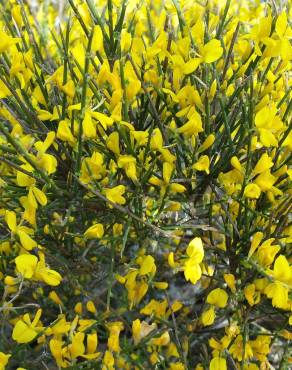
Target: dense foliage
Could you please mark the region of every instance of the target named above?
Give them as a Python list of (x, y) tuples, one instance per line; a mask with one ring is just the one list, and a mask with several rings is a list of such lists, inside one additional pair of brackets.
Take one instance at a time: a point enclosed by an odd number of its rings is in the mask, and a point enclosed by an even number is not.
[(38, 1), (9, 0), (0, 2), (0, 274), (1, 313), (0, 369), (196, 369), (225, 370), (288, 369), (292, 362), (289, 344), (292, 322), (291, 193), (291, 81), (289, 77), (292, 55), (289, 5), (283, 1), (177, 0), (94, 0)]

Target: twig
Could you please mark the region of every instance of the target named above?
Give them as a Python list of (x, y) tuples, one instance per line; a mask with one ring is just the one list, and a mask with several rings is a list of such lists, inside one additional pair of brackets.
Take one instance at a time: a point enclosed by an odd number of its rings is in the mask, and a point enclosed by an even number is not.
[(136, 66), (133, 61), (131, 56), (127, 54), (127, 58), (130, 62), (133, 68), (135, 73), (141, 84), (142, 88), (144, 91), (148, 99), (154, 115), (160, 129), (166, 145), (168, 145), (168, 140), (162, 123), (159, 115), (154, 104), (148, 91), (145, 85), (140, 77), (139, 73)]
[[(20, 294), (23, 286), (24, 279), (22, 277), (22, 279), (19, 286), (17, 293), (7, 302), (5, 304), (5, 301), (3, 305), (0, 309), (0, 312), (4, 310), (19, 297)], [(5, 295), (4, 293), (3, 300), (5, 300)]]
[(7, 164), (8, 165), (14, 168), (18, 171), (21, 172), (34, 179), (37, 181), (41, 182), (42, 184), (46, 184), (46, 182), (44, 180), (37, 177), (30, 172), (24, 169), (18, 165), (14, 163), (9, 160), (4, 158), (5, 157), (0, 156), (0, 161)]
[(6, 306), (6, 304), (2, 307), (0, 307), (0, 313), (1, 311), (12, 310), (17, 310), (22, 309), (28, 307), (33, 307), (40, 308), (40, 305), (36, 303), (30, 303), (20, 306), (15, 306), (9, 307), (11, 306)]
[(73, 174), (79, 184), (88, 191), (92, 193), (105, 202), (109, 204), (114, 208), (136, 220), (142, 223), (149, 228), (160, 234), (161, 234), (166, 237), (178, 239), (182, 239), (179, 237), (173, 234), (163, 230), (157, 226), (154, 225), (144, 220), (135, 214), (126, 207), (125, 207), (113, 202), (104, 196), (102, 193), (95, 189), (92, 189), (85, 184), (81, 181), (79, 180), (77, 176)]
[(230, 63), (231, 56), (235, 43), (239, 30), (240, 24), (240, 23), (239, 21), (237, 25), (231, 41), (230, 47), (229, 48), (228, 53), (224, 67), (224, 69), (222, 75), (221, 80), (224, 81), (225, 76), (228, 69), (228, 67)]
[(171, 314), (172, 319), (173, 323), (174, 332), (177, 344), (178, 344), (179, 350), (185, 369), (188, 369), (188, 366), (187, 361), (183, 347), (179, 338), (178, 331), (178, 329), (174, 313), (171, 305), (169, 299), (167, 292), (165, 294)]
[(57, 187), (54, 182), (45, 172), (41, 170), (33, 160), (27, 151), (18, 141), (13, 138), (3, 124), (0, 121), (0, 132), (2, 132), (6, 138), (9, 143), (15, 148), (17, 152), (21, 153), (27, 162), (38, 172), (45, 182), (46, 183), (50, 186), (52, 186), (56, 192), (58, 192), (59, 193), (63, 191)]

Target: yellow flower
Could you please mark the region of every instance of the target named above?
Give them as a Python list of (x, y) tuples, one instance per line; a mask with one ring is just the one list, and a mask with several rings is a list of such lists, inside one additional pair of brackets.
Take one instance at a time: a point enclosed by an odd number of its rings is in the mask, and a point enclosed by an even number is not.
[(210, 308), (204, 311), (203, 312), (201, 318), (202, 323), (204, 326), (208, 326), (213, 324), (215, 319), (215, 311), (213, 306), (210, 307)]
[[(87, 352), (86, 347), (84, 343), (85, 337), (85, 333), (78, 331), (71, 336), (71, 342), (67, 347), (62, 348), (63, 342), (56, 343), (53, 338), (50, 342), (50, 348), (58, 364), (67, 364), (66, 358), (73, 360), (79, 357), (90, 360), (91, 359), (95, 359), (100, 356), (100, 352), (95, 352), (96, 350), (98, 341), (96, 333), (88, 334), (86, 335), (87, 341)], [(65, 365), (60, 365), (63, 367)], [(55, 348), (52, 347), (55, 346)]]
[(136, 158), (132, 156), (128, 155), (120, 155), (118, 159), (118, 166), (119, 168), (123, 168), (125, 171), (127, 176), (133, 181), (137, 181), (136, 166)]
[(53, 270), (46, 266), (45, 260), (45, 256), (43, 253), (39, 252), (39, 261), (37, 264), (34, 276), (36, 280), (41, 280), (47, 284), (51, 286), (56, 286), (60, 284), (62, 279), (62, 277), (57, 271)]
[(266, 361), (267, 357), (268, 353), (269, 355), (270, 349), (271, 337), (267, 335), (260, 335), (254, 340), (248, 342), (251, 346), (253, 353), (254, 357), (258, 360), (262, 362)]
[(174, 167), (171, 163), (165, 162), (163, 164), (163, 177), (165, 184), (169, 184), (172, 174), (172, 173), (174, 169)]
[(200, 153), (206, 150), (212, 146), (215, 140), (215, 136), (214, 134), (210, 134), (205, 140), (199, 148), (198, 151)]
[(22, 40), (19, 38), (14, 38), (6, 34), (5, 32), (1, 31), (0, 32), (0, 40), (1, 38), (0, 53), (1, 53), (8, 50), (10, 47), (20, 42)]
[(262, 128), (259, 129), (260, 136), (260, 140), (263, 146), (264, 145), (266, 147), (272, 147), (270, 146), (276, 147), (278, 146), (278, 142), (273, 132), (270, 130)]
[(12, 93), (1, 79), (0, 82), (0, 99), (3, 99), (12, 95)]
[(248, 198), (254, 199), (258, 199), (260, 197), (261, 191), (260, 187), (256, 184), (252, 183), (246, 186), (244, 190), (244, 196)]
[(82, 124), (83, 132), (83, 136), (84, 134), (85, 138), (95, 138), (97, 134), (96, 133), (96, 126), (89, 112), (85, 112), (84, 118)]
[(174, 253), (172, 252), (170, 252), (168, 256), (168, 263), (170, 267), (174, 268), (179, 266), (179, 263), (175, 262), (174, 259)]
[[(5, 220), (8, 226), (12, 233), (16, 234), (19, 238), (21, 245), (27, 250), (31, 250), (37, 246), (37, 244), (29, 235), (32, 231), (31, 229), (25, 226), (23, 226), (17, 225), (16, 215), (15, 212), (11, 211), (6, 211), (5, 214)], [(44, 196), (45, 198), (42, 199), (42, 201), (46, 201), (46, 199), (45, 195), (41, 192)], [(34, 195), (32, 193), (33, 200), (35, 201)], [(29, 210), (29, 205), (28, 208)]]
[(215, 357), (211, 360), (209, 370), (227, 370), (227, 366), (225, 358), (219, 357)]
[(222, 308), (226, 307), (228, 299), (228, 295), (225, 290), (224, 290), (220, 288), (216, 288), (209, 293), (207, 297), (207, 303), (214, 305), (220, 308)]
[(124, 192), (125, 194), (126, 189), (124, 185), (118, 185), (118, 186), (111, 188), (106, 189), (104, 190), (106, 198), (113, 202), (122, 205), (126, 203), (126, 199), (123, 196)]
[(245, 360), (250, 358), (254, 355), (253, 354), (252, 348), (248, 341), (245, 345), (243, 342), (242, 335), (238, 335), (235, 340), (231, 346), (229, 350), (233, 358), (239, 361), (242, 361), (243, 357), (243, 354)]
[(59, 285), (62, 279), (61, 275), (57, 272), (46, 267), (45, 262), (45, 258), (43, 253), (39, 253), (40, 261), (35, 255), (27, 254), (22, 254), (15, 258), (15, 262), (17, 270), (24, 278), (31, 279), (39, 280), (44, 282), (49, 285), (54, 286)]
[(152, 273), (156, 271), (156, 267), (154, 258), (150, 255), (146, 255), (148, 256), (143, 256), (142, 259), (139, 271), (139, 273), (141, 276), (146, 275), (150, 273)]
[(213, 100), (216, 93), (217, 85), (217, 83), (216, 78), (212, 83), (210, 87), (209, 95), (210, 103)]
[(119, 134), (117, 131), (113, 131), (108, 137), (106, 141), (106, 145), (108, 149), (112, 151), (114, 154), (119, 155), (120, 155), (119, 140)]
[(285, 256), (280, 254), (275, 261), (273, 271), (271, 271), (271, 275), (275, 278), (275, 282), (268, 284), (265, 288), (264, 292), (267, 296), (267, 297), (272, 299), (272, 305), (279, 308), (286, 309), (288, 308), (288, 294), (291, 289), (292, 285), (292, 266), (290, 266)]
[(6, 354), (2, 352), (0, 352), (0, 370), (5, 370), (5, 368), (9, 360), (9, 359), (11, 356), (10, 354)]
[(120, 352), (119, 337), (120, 333), (124, 328), (124, 326), (122, 322), (112, 322), (106, 325), (109, 331), (108, 345), (108, 349), (113, 352)]
[(212, 63), (216, 61), (221, 57), (223, 53), (223, 49), (219, 40), (215, 39), (213, 39), (210, 41), (201, 48), (200, 49), (200, 53), (204, 62), (207, 63)]
[[(28, 187), (34, 185), (35, 183), (35, 179), (27, 175), (20, 171), (17, 171), (17, 175), (16, 179), (18, 186), (24, 187)], [(29, 172), (33, 172), (33, 168), (31, 165), (27, 164), (22, 164), (24, 165), (19, 166), (23, 169)]]
[(75, 85), (73, 81), (73, 80), (70, 79), (67, 83), (59, 87), (61, 91), (65, 93), (69, 98), (73, 99), (73, 98), (75, 94)]
[(102, 238), (102, 237), (104, 234), (104, 228), (102, 224), (98, 223), (96, 224), (95, 224), (90, 227), (84, 232), (84, 236), (88, 239)]
[(74, 359), (84, 354), (85, 352), (85, 347), (84, 343), (85, 333), (79, 332), (77, 332), (72, 336), (71, 343), (68, 347), (68, 350), (72, 359)]
[(92, 52), (101, 51), (102, 51), (103, 47), (103, 36), (101, 28), (99, 25), (95, 25), (93, 29), (92, 47), (91, 50)]
[(104, 366), (105, 365), (102, 369), (103, 370), (114, 370), (114, 368), (115, 360), (113, 355), (111, 351), (107, 350), (104, 355), (103, 362)]
[(26, 278), (30, 279), (34, 275), (38, 261), (38, 258), (34, 255), (26, 254), (24, 254), (17, 257), (16, 257), (15, 261), (16, 267), (18, 272), (21, 273), (24, 278)]
[(203, 243), (202, 242), (201, 238), (197, 237), (193, 239), (192, 239), (187, 248), (186, 252), (189, 258), (190, 258), (196, 263), (201, 263), (203, 259), (204, 255)]
[(187, 137), (189, 137), (193, 135), (197, 135), (198, 133), (203, 132), (202, 122), (201, 117), (198, 112), (194, 111), (187, 122), (177, 130), (179, 133), (183, 134)]
[(12, 338), (19, 343), (28, 343), (35, 339), (39, 332), (43, 329), (42, 326), (38, 327), (37, 326), (38, 323), (42, 313), (42, 309), (39, 309), (36, 313), (36, 314), (33, 321), (31, 322), (29, 314), (27, 314), (23, 315), (22, 319), (18, 320), (16, 324), (13, 329)]
[(210, 173), (209, 169), (210, 163), (209, 157), (206, 155), (204, 155), (199, 158), (199, 159), (192, 167), (192, 168), (197, 170), (198, 171), (204, 171), (208, 174)]
[(273, 272), (272, 274), (275, 279), (287, 284), (288, 284), (292, 283), (292, 264), (290, 267), (287, 259), (284, 255), (279, 255), (275, 261), (274, 266)]
[(183, 69), (183, 73), (187, 75), (188, 74), (193, 73), (198, 67), (201, 64), (202, 60), (201, 58), (193, 58), (188, 61), (188, 62), (184, 64)]
[(274, 238), (270, 238), (262, 243), (258, 249), (256, 255), (257, 258), (260, 264), (265, 267), (271, 265), (273, 262), (276, 255), (279, 251), (281, 246), (277, 245), (272, 245)]
[(166, 282), (154, 282), (153, 285), (154, 287), (160, 290), (164, 290), (168, 288), (168, 283)]
[(63, 353), (62, 349), (63, 341), (60, 339), (52, 338), (49, 343), (50, 350), (56, 362), (59, 367), (68, 367), (69, 363), (69, 361), (65, 360), (63, 357)]
[(160, 301), (154, 300), (156, 299), (151, 299), (151, 300), (144, 308), (140, 310), (140, 313), (146, 315), (150, 316), (154, 314), (156, 317), (161, 318), (165, 317), (166, 315), (166, 311), (168, 307), (168, 303), (166, 300)]
[(271, 174), (269, 170), (268, 170), (258, 175), (254, 182), (261, 190), (261, 191), (265, 191), (270, 190), (273, 186), (277, 179), (276, 177)]
[(128, 298), (130, 305), (131, 308), (135, 305), (139, 303), (148, 291), (148, 284), (144, 281), (137, 281), (136, 279), (139, 271), (137, 270), (133, 270), (135, 271), (130, 271), (124, 278), (119, 280), (122, 284), (125, 284), (125, 286), (128, 292)]
[[(90, 333), (92, 334), (87, 334), (87, 355), (86, 355), (82, 357), (88, 358), (92, 358), (97, 357), (95, 353), (98, 343), (98, 338), (96, 333)], [(94, 356), (94, 357), (91, 356), (95, 355)]]
[(252, 237), (251, 242), (251, 246), (248, 255), (248, 259), (252, 256), (260, 244), (264, 236), (265, 235), (261, 232), (256, 232)]
[(58, 314), (58, 319), (56, 323), (52, 326), (49, 328), (47, 328), (46, 334), (51, 335), (49, 334), (53, 334), (55, 335), (68, 333), (71, 327), (71, 326), (70, 322), (67, 322), (64, 314), (60, 314), (59, 316)]
[(170, 191), (174, 193), (182, 193), (186, 191), (187, 190), (186, 187), (178, 183), (171, 183), (169, 186)]
[(195, 262), (191, 259), (189, 259), (185, 262), (184, 267), (184, 274), (185, 278), (188, 282), (189, 279), (194, 285), (201, 277), (202, 273), (200, 265)]
[(37, 186), (33, 186), (29, 188), (28, 200), (30, 200), (30, 194), (34, 196), (34, 197), (41, 206), (45, 206), (47, 203), (47, 198), (44, 192), (36, 187)]
[(104, 159), (102, 154), (98, 152), (94, 151), (91, 157), (87, 158), (86, 158), (82, 161), (81, 170), (82, 175), (81, 176), (81, 180), (86, 183), (90, 182), (92, 178), (97, 179), (101, 179), (103, 176), (105, 172), (104, 163)]
[(130, 135), (136, 142), (138, 146), (142, 146), (146, 145), (148, 141), (149, 133), (146, 131), (132, 131), (131, 130)]
[(92, 313), (96, 313), (97, 311), (95, 305), (93, 301), (89, 300), (86, 304), (86, 307), (88, 311)]
[(257, 128), (260, 135), (260, 140), (263, 146), (268, 147), (273, 146), (278, 147), (278, 142), (276, 137), (278, 132), (280, 132), (283, 128), (283, 123), (277, 115), (277, 109), (274, 103), (270, 103), (270, 104), (264, 107), (258, 111), (255, 117), (255, 124)]
[(165, 331), (160, 337), (151, 339), (151, 344), (157, 346), (167, 346), (169, 344), (170, 340), (170, 336), (168, 331)]
[(67, 120), (63, 120), (59, 122), (58, 126), (57, 135), (56, 135), (60, 140), (65, 141), (72, 143), (76, 142), (75, 141), (75, 139), (71, 131), (71, 129), (68, 121)]
[(250, 306), (252, 306), (258, 303), (259, 303), (260, 299), (260, 295), (258, 291), (257, 293), (256, 290), (255, 284), (248, 284), (244, 289), (244, 293), (245, 297), (247, 300)]
[(22, 245), (25, 249), (30, 250), (35, 249), (33, 248), (37, 247), (37, 243), (26, 233), (23, 231), (19, 230), (18, 233), (19, 238)]
[(236, 156), (233, 156), (230, 161), (231, 164), (234, 168), (240, 172), (244, 171), (243, 170), (242, 166), (239, 160)]
[(56, 292), (54, 290), (49, 293), (49, 297), (52, 301), (58, 305), (62, 305), (62, 301)]
[(253, 170), (252, 173), (253, 176), (264, 172), (269, 170), (273, 165), (273, 161), (272, 160), (268, 155), (267, 153), (264, 153), (260, 158)]
[(175, 363), (171, 363), (169, 367), (169, 370), (185, 370), (185, 365), (181, 362), (177, 362)]
[(155, 128), (152, 133), (150, 141), (150, 148), (153, 150), (158, 150), (158, 151), (162, 149), (163, 145), (163, 140), (161, 132), (159, 129), (160, 128)]
[(195, 237), (189, 244), (186, 251), (188, 258), (185, 260), (183, 270), (184, 268), (184, 275), (187, 281), (189, 280), (194, 284), (201, 278), (202, 272), (201, 268), (199, 264), (202, 262), (204, 255), (204, 251), (202, 241), (199, 237)]
[(139, 343), (142, 339), (148, 335), (154, 330), (158, 327), (157, 326), (155, 323), (149, 324), (145, 321), (142, 321), (142, 322), (138, 319), (137, 319), (132, 322), (132, 333), (135, 345)]
[(235, 293), (236, 289), (235, 276), (232, 274), (227, 274), (227, 273), (223, 275), (224, 279), (226, 283), (233, 293)]

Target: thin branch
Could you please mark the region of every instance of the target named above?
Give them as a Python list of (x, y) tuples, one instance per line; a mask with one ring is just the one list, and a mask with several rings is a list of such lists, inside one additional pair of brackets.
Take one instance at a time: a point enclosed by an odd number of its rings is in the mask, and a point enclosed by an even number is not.
[(18, 165), (5, 158), (1, 156), (0, 157), (0, 161), (4, 163), (5, 163), (11, 167), (15, 168), (17, 171), (21, 172), (34, 179), (37, 181), (41, 182), (42, 184), (46, 184), (46, 182), (44, 180), (37, 177), (30, 172), (24, 169)]
[(142, 223), (147, 227), (150, 228), (159, 234), (169, 238), (180, 239), (182, 238), (180, 237), (179, 237), (162, 229), (157, 226), (152, 224), (147, 221), (144, 220), (135, 214), (126, 207), (125, 207), (113, 202), (104, 196), (102, 193), (95, 189), (92, 189), (82, 182), (77, 176), (73, 174), (79, 184), (88, 191), (92, 193), (102, 200), (110, 205), (114, 208), (134, 219)]
[(167, 136), (165, 132), (164, 128), (159, 115), (154, 104), (148, 91), (145, 85), (140, 76), (136, 66), (133, 61), (132, 57), (129, 55), (127, 55), (127, 58), (130, 62), (133, 68), (135, 73), (141, 84), (142, 88), (144, 91), (148, 99), (152, 109), (154, 115), (163, 136), (166, 145), (168, 145), (168, 141)]

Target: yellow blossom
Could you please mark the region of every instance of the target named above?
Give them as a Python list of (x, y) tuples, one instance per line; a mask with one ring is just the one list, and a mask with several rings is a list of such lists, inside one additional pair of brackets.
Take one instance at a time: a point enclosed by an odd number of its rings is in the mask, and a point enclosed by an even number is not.
[(35, 339), (38, 334), (42, 329), (42, 327), (37, 327), (42, 311), (43, 310), (39, 309), (36, 314), (32, 322), (30, 318), (29, 314), (25, 314), (22, 319), (18, 320), (16, 324), (13, 329), (12, 338), (19, 343), (28, 343)]
[(225, 358), (219, 357), (215, 357), (211, 360), (209, 369), (212, 370), (227, 370), (227, 366)]
[(89, 239), (101, 238), (103, 236), (104, 232), (104, 228), (102, 224), (98, 223), (99, 224), (95, 224), (90, 227), (84, 232), (84, 236)]
[(212, 304), (220, 308), (224, 308), (227, 304), (228, 299), (228, 295), (224, 290), (220, 288), (216, 288), (209, 293), (207, 297), (207, 303)]
[(214, 307), (210, 307), (210, 308), (204, 311), (203, 312), (201, 318), (202, 323), (204, 326), (208, 326), (213, 324), (215, 319), (215, 312)]

